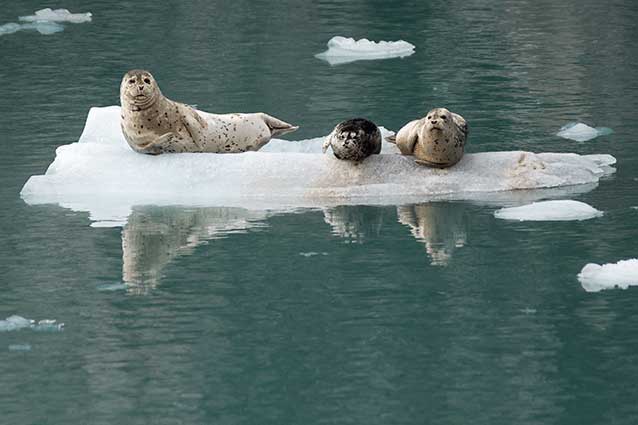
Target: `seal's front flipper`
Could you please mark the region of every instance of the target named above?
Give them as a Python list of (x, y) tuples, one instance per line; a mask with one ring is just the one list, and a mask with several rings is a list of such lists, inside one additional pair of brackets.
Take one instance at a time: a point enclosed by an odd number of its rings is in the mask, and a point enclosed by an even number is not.
[(184, 126), (190, 135), (194, 143), (199, 150), (202, 150), (205, 143), (208, 124), (194, 109), (187, 107), (189, 109), (183, 115), (181, 121)]
[(271, 132), (271, 137), (285, 134), (297, 130), (300, 126), (294, 126), (290, 124), (264, 113), (260, 113), (261, 117)]
[(172, 153), (177, 152), (174, 145), (173, 141), (175, 137), (174, 133), (170, 132), (159, 137), (153, 141), (147, 144), (140, 147), (139, 152), (152, 155), (158, 155), (164, 153)]

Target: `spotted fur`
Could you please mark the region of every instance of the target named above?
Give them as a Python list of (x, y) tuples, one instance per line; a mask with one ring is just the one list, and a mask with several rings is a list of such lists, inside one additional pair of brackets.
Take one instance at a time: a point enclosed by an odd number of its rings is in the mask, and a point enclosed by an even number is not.
[(373, 154), (379, 154), (381, 150), (382, 139), (380, 131), (374, 123), (366, 119), (360, 118), (340, 122), (326, 139), (323, 146), (323, 152), (325, 153), (328, 147), (332, 148), (333, 153), (339, 160), (361, 161)]

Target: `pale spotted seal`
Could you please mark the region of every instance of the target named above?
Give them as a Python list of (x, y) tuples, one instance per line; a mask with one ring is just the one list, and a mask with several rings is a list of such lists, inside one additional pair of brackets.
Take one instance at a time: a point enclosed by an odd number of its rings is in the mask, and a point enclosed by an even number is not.
[(400, 129), (396, 136), (390, 136), (386, 140), (397, 145), (403, 155), (414, 155), (417, 163), (433, 167), (444, 168), (454, 165), (462, 158), (468, 134), (468, 125), (463, 117), (444, 108), (434, 108), (424, 118), (410, 122)]
[(324, 154), (330, 146), (336, 158), (343, 160), (361, 161), (371, 155), (380, 153), (382, 142), (381, 133), (378, 127), (372, 122), (366, 119), (360, 118), (356, 118), (339, 123), (326, 139), (323, 145)]
[(173, 101), (163, 96), (157, 83), (149, 71), (133, 70), (126, 73), (121, 81), (120, 98), (122, 107), (121, 120), (121, 127), (126, 140), (133, 150), (140, 153), (151, 154), (186, 152), (234, 153), (257, 150), (270, 141), (271, 137), (293, 131), (298, 128), (264, 113), (241, 113), (219, 115), (198, 111), (187, 105)]

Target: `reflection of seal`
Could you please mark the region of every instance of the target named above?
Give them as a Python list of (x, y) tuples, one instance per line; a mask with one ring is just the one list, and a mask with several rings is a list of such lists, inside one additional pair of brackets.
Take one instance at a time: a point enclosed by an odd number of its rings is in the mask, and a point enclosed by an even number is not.
[(356, 118), (339, 123), (330, 135), (326, 139), (323, 145), (323, 152), (325, 153), (328, 147), (332, 147), (335, 157), (342, 160), (361, 161), (372, 154), (380, 154), (382, 142), (380, 130), (374, 123), (368, 120), (361, 118)]
[(120, 89), (120, 97), (122, 108), (121, 125), (125, 138), (133, 150), (141, 153), (154, 154), (180, 152), (202, 152), (233, 153), (259, 149), (269, 141), (271, 137), (293, 131), (299, 128), (263, 113), (219, 115), (198, 111), (187, 105), (172, 101), (163, 96), (156, 81), (149, 72), (141, 70), (131, 70), (124, 76)]
[(391, 136), (386, 140), (396, 143), (402, 154), (407, 155), (414, 155), (417, 163), (439, 168), (449, 167), (457, 163), (463, 155), (468, 133), (468, 127), (466, 121), (459, 115), (451, 112), (444, 108), (434, 108), (424, 118), (410, 122), (400, 129), (396, 136)]
[(432, 265), (447, 266), (455, 249), (465, 246), (467, 240), (466, 229), (466, 209), (464, 204), (450, 203), (428, 203), (426, 204), (396, 207), (399, 222), (409, 227), (413, 236), (425, 245), (426, 251), (430, 257)]

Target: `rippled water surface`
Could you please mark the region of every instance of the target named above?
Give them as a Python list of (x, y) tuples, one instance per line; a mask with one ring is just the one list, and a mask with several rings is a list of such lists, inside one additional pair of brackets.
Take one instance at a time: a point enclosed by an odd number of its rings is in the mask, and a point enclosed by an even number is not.
[[(28, 30), (0, 36), (0, 236), (0, 320), (15, 314), (34, 320), (54, 319), (65, 324), (63, 331), (24, 329), (0, 333), (0, 424), (205, 424), (329, 424), (636, 424), (638, 368), (638, 288), (586, 293), (576, 277), (584, 265), (638, 257), (638, 155), (638, 24), (638, 5), (634, 2), (433, 1), (402, 5), (383, 1), (229, 2), (69, 2), (58, 5), (76, 12), (94, 12), (92, 23), (64, 24), (63, 32), (47, 35)], [(28, 206), (18, 196), (28, 176), (44, 173), (58, 146), (78, 140), (89, 107), (117, 104), (120, 77), (128, 68), (150, 68), (168, 96), (214, 112), (262, 110), (302, 126), (293, 139), (322, 136), (345, 117), (364, 116), (392, 130), (440, 104), (463, 115), (471, 125), (469, 152), (519, 150), (614, 154), (618, 171), (598, 185), (560, 192), (495, 197), (491, 202), (446, 202), (377, 206), (343, 206), (287, 211), (252, 211), (241, 208), (136, 206), (123, 227), (91, 227), (88, 214), (57, 206)], [(494, 209), (526, 198), (576, 198), (605, 212), (602, 217), (580, 222), (513, 222), (494, 219)], [(330, 66), (314, 57), (334, 35), (410, 41), (417, 51), (410, 57)], [(562, 125), (575, 121), (612, 128), (614, 134), (579, 143), (554, 136)], [(47, 5), (28, 0), (2, 5), (0, 26)]]

